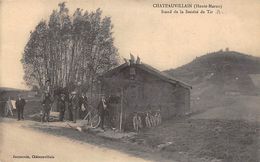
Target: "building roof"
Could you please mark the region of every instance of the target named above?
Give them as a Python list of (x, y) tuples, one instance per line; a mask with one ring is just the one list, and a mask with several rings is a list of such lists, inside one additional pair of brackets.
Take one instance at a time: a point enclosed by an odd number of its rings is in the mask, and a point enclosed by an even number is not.
[[(160, 79), (172, 84), (178, 84), (182, 86), (187, 88), (192, 89), (192, 86), (188, 85), (188, 84), (174, 78), (165, 73), (158, 70), (147, 64), (142, 63), (140, 64), (134, 64), (130, 65), (133, 66), (149, 73), (152, 75), (157, 77), (160, 78)], [(103, 74), (102, 77), (110, 77), (117, 73), (123, 69), (131, 66), (127, 63), (124, 63), (119, 66), (108, 71)]]

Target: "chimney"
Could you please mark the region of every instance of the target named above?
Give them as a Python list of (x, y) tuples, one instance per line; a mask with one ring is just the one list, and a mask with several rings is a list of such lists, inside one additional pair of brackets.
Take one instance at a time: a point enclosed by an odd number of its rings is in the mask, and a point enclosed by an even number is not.
[(224, 50), (227, 52), (229, 52), (229, 48), (228, 47)]

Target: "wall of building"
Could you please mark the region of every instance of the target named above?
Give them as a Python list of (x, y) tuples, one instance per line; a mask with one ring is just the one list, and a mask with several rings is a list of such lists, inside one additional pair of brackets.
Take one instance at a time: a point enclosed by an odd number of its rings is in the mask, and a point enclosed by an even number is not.
[[(124, 88), (124, 101), (125, 99), (124, 105), (125, 113), (130, 114), (134, 112), (146, 112), (152, 110), (161, 110), (161, 113), (164, 120), (173, 116), (186, 114), (185, 112), (189, 111), (190, 105), (190, 90), (181, 86), (171, 84), (141, 69), (135, 69), (135, 81), (128, 86)], [(119, 81), (122, 80), (126, 80), (130, 78), (130, 68), (125, 68), (112, 76), (112, 78)], [(120, 96), (120, 88), (116, 89), (113, 87), (111, 88), (107, 87), (103, 87), (103, 91), (109, 94), (115, 94)]]

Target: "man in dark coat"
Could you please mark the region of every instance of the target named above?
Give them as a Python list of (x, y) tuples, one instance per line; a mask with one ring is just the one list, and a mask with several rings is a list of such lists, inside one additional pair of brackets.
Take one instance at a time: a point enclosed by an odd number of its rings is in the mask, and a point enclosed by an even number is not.
[(104, 123), (106, 118), (107, 120), (109, 123), (108, 123), (112, 129), (114, 129), (112, 123), (109, 110), (109, 101), (110, 100), (106, 99), (105, 98), (103, 95), (99, 104), (98, 103), (98, 108), (99, 114), (101, 119), (99, 127), (104, 130)]
[(18, 95), (18, 99), (16, 100), (15, 105), (17, 110), (18, 116), (18, 120), (22, 119), (23, 120), (24, 120), (23, 111), (24, 111), (24, 107), (26, 103), (25, 100), (20, 96), (22, 95)]
[(66, 106), (65, 94), (61, 94), (59, 99), (58, 102), (59, 117), (59, 120), (62, 121), (64, 120), (64, 117)]
[(68, 110), (66, 111), (67, 113), (65, 114), (69, 114), (67, 116), (69, 121), (73, 121), (73, 114), (72, 110), (73, 112), (72, 107), (72, 94), (70, 93), (67, 98), (68, 105), (67, 103), (68, 107), (67, 105)]
[(80, 119), (84, 119), (85, 115), (86, 116), (88, 112), (88, 100), (87, 96), (83, 93), (82, 94), (79, 98), (79, 115)]
[(78, 100), (79, 96), (78, 98), (76, 91), (74, 91), (70, 94), (72, 95), (70, 100), (71, 104), (71, 106), (73, 114), (73, 121), (75, 124), (78, 117), (78, 114), (79, 104)]
[(49, 93), (47, 92), (46, 92), (43, 97), (42, 105), (43, 107), (42, 113), (43, 113), (42, 115), (41, 122), (44, 122), (46, 117), (46, 121), (49, 122), (49, 118), (52, 102), (51, 97)]

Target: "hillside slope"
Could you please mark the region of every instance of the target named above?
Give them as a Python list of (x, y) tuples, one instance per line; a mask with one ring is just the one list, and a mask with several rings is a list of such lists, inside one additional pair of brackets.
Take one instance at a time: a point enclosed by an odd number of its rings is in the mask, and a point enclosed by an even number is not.
[(196, 58), (191, 62), (178, 68), (165, 71), (165, 72), (174, 77), (181, 80), (185, 81), (193, 86), (192, 93), (192, 106), (195, 111), (221, 106), (225, 107), (225, 106), (229, 105), (236, 100), (236, 96), (241, 95), (245, 95), (254, 96), (259, 95), (259, 91), (260, 89), (258, 83), (260, 71), (260, 58), (248, 55), (233, 51), (220, 51), (218, 52), (210, 53)]
[(191, 84), (197, 84), (201, 82), (206, 80), (216, 84), (220, 84), (220, 82), (224, 82), (228, 81), (229, 82), (233, 80), (238, 80), (242, 79), (246, 81), (246, 80), (250, 79), (249, 74), (260, 74), (260, 58), (248, 55), (233, 51), (229, 51), (225, 52), (220, 51), (218, 52), (210, 53), (196, 58), (191, 62), (178, 68), (165, 71), (167, 73), (173, 76), (183, 80)]

